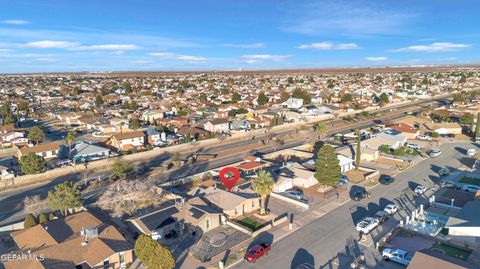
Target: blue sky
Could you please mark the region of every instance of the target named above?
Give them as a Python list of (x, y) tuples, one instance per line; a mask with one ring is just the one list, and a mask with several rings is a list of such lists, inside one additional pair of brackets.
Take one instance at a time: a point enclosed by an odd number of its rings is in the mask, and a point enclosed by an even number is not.
[(476, 0), (324, 0), (320, 1), (260, 0), (177, 0), (173, 1), (153, 0), (89, 0), (75, 1), (53, 0), (0, 0), (0, 73), (71, 71), (186, 70), (324, 67), (381, 66), (436, 64), (464, 64), (480, 63), (480, 18), (478, 14), (480, 3)]

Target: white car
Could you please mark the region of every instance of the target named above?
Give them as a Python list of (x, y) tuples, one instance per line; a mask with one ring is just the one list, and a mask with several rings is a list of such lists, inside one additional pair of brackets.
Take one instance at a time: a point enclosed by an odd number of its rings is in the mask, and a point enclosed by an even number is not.
[(387, 260), (391, 260), (403, 265), (409, 265), (411, 261), (412, 258), (407, 251), (400, 249), (386, 248), (382, 251), (382, 255), (383, 259)]
[(432, 139), (433, 138), (427, 135), (419, 135), (415, 137), (420, 140), (426, 140), (431, 141)]
[(406, 147), (412, 149), (419, 150), (420, 148), (420, 146), (414, 143), (406, 143)]
[(287, 192), (286, 190), (286, 195), (291, 198), (297, 199), (298, 200), (302, 200), (303, 198), (303, 194), (297, 191), (292, 190), (288, 190)]
[(480, 187), (479, 186), (471, 185), (463, 185), (462, 188), (463, 191), (470, 192), (476, 192), (480, 190)]
[(394, 215), (398, 210), (398, 208), (396, 204), (389, 204), (384, 208), (384, 212), (390, 215)]
[(473, 149), (468, 149), (467, 151), (467, 155), (471, 157), (475, 156), (476, 154), (476, 150), (472, 148)]
[(421, 195), (428, 189), (425, 186), (419, 185), (414, 189), (414, 191), (417, 195)]
[(430, 151), (429, 155), (431, 158), (435, 158), (441, 155), (442, 152), (441, 151), (437, 149), (434, 149)]
[(379, 220), (373, 217), (366, 217), (360, 221), (356, 226), (356, 230), (364, 234), (368, 234), (369, 233), (373, 230), (380, 224)]

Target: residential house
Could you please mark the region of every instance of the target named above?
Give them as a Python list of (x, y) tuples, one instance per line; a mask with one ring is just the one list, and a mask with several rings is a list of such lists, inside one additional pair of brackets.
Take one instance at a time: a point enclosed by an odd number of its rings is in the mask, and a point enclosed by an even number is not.
[(133, 226), (141, 232), (152, 237), (154, 239), (167, 239), (175, 234), (180, 235), (187, 233), (193, 233), (202, 234), (218, 227), (222, 224), (222, 213), (211, 207), (199, 197), (195, 197), (187, 200), (183, 198), (172, 201), (172, 200), (165, 202), (158, 208), (146, 214), (141, 214), (133, 217), (128, 220)]
[(294, 186), (298, 186), (306, 188), (308, 188), (317, 184), (318, 184), (318, 180), (314, 177), (315, 172), (296, 162), (292, 162), (294, 163), (289, 163), (287, 164), (287, 168), (292, 171), (293, 175), (293, 184)]
[(70, 155), (72, 159), (76, 162), (89, 161), (105, 158), (108, 158), (110, 155), (110, 149), (99, 146), (84, 142), (85, 141), (78, 141), (78, 142), (72, 145), (72, 147)]
[(144, 149), (145, 143), (145, 136), (144, 132), (140, 130), (140, 131), (127, 132), (123, 133), (116, 133), (111, 136), (109, 143), (110, 145), (119, 151), (130, 151), (136, 149), (136, 150), (140, 150)]
[(245, 131), (250, 129), (250, 122), (245, 119), (242, 119), (238, 120), (232, 120), (230, 123), (230, 128), (233, 130), (245, 130)]
[(387, 128), (395, 131), (400, 133), (405, 137), (412, 140), (416, 138), (420, 133), (420, 131), (416, 129), (412, 126), (408, 124), (400, 123), (392, 125), (391, 125), (387, 127)]
[(32, 257), (43, 255), (44, 259), (14, 259), (10, 261), (4, 261), (5, 269), (43, 269), (47, 268), (64, 269), (80, 268), (84, 269), (89, 268), (96, 268), (115, 269), (126, 268), (127, 264), (133, 262), (133, 247), (114, 226), (103, 223), (89, 212), (82, 212), (60, 218), (19, 231), (13, 232), (12, 237), (18, 249), (18, 253), (24, 253), (28, 252)]
[(8, 168), (4, 166), (0, 166), (0, 180), (4, 180), (13, 179), (15, 176), (14, 172), (12, 171)]
[(337, 158), (339, 161), (339, 163), (341, 170), (342, 173), (345, 173), (353, 169), (354, 167), (354, 160), (350, 158), (343, 155), (337, 154)]
[[(366, 147), (362, 145), (361, 150), (360, 160), (363, 161), (372, 161), (376, 160), (379, 156), (379, 152), (378, 149), (371, 149)], [(336, 153), (344, 156), (353, 160), (355, 160), (356, 145), (347, 145), (347, 146), (336, 148)]]
[(8, 148), (14, 146), (24, 145), (28, 144), (28, 139), (24, 137), (24, 133), (23, 132), (15, 131), (12, 130), (7, 132), (0, 135), (0, 144), (2, 148)]
[(452, 122), (438, 123), (430, 122), (424, 124), (428, 131), (431, 132), (435, 132), (441, 135), (452, 134), (456, 135), (457, 134), (461, 134), (462, 132), (462, 128), (460, 124), (456, 122)]
[(282, 104), (283, 107), (293, 109), (299, 109), (304, 106), (303, 101), (303, 99), (299, 98), (289, 98), (288, 100), (283, 103)]
[(145, 134), (147, 138), (147, 144), (155, 146), (161, 145), (162, 143), (161, 136), (161, 132), (158, 131), (152, 128), (148, 128), (145, 132)]
[(448, 228), (448, 236), (451, 240), (461, 244), (467, 244), (471, 246), (480, 246), (480, 216), (479, 211), (480, 205), (480, 201), (479, 199), (467, 202), (458, 213), (458, 214), (454, 216), (449, 218), (444, 228)]
[(203, 139), (207, 137), (210, 133), (210, 132), (203, 129), (197, 127), (193, 127), (188, 125), (184, 125), (178, 129), (176, 133), (184, 137), (189, 137), (195, 139)]
[(204, 129), (210, 132), (215, 133), (224, 133), (229, 131), (230, 129), (230, 122), (225, 118), (219, 118), (217, 119), (209, 120), (203, 125)]
[(151, 110), (144, 112), (142, 115), (141, 120), (145, 122), (149, 122), (151, 124), (155, 123), (157, 119), (159, 119), (164, 118), (165, 114), (164, 115), (164, 111), (158, 110)]
[(221, 189), (214, 187), (210, 187), (205, 189), (202, 197), (209, 202), (209, 205), (220, 210), (225, 214), (228, 219), (233, 219), (244, 215), (248, 213), (253, 212), (260, 209), (260, 197), (254, 193), (246, 192), (232, 192)]
[(29, 147), (23, 147), (18, 150), (18, 156), (19, 160), (22, 156), (28, 155), (30, 153), (34, 153), (39, 156), (41, 156), (46, 159), (59, 158), (60, 156), (60, 147), (63, 143), (60, 141), (54, 141), (52, 142), (48, 142), (40, 143), (40, 144)]
[(362, 146), (371, 149), (378, 149), (380, 146), (385, 145), (392, 149), (397, 149), (404, 145), (407, 141), (407, 138), (402, 135), (401, 133), (391, 130), (386, 130), (386, 131), (374, 137), (365, 140), (361, 142)]

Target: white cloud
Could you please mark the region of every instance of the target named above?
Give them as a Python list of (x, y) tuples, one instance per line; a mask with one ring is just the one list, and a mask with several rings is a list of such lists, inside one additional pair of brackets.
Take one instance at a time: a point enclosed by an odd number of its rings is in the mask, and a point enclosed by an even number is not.
[(264, 43), (253, 43), (251, 44), (222, 44), (219, 46), (226, 47), (238, 48), (245, 49), (261, 49), (266, 47)]
[(16, 19), (14, 20), (4, 20), (0, 21), (1, 24), (18, 25), (22, 25), (30, 23), (29, 22), (25, 20), (22, 20)]
[(394, 50), (391, 51), (396, 52), (429, 52), (427, 53), (437, 52), (454, 51), (463, 49), (471, 47), (471, 45), (446, 42), (437, 42), (427, 45), (416, 45), (398, 49)]
[(386, 57), (366, 57), (365, 60), (375, 62), (385, 61), (389, 59)]
[(248, 60), (264, 60), (279, 61), (283, 61), (292, 56), (290, 55), (280, 55), (262, 54), (257, 54), (255, 55), (242, 55), (241, 57)]
[(331, 42), (325, 41), (323, 42), (299, 45), (297, 48), (302, 49), (306, 49), (327, 50), (343, 50), (358, 49), (360, 48), (357, 44), (353, 43), (341, 43), (335, 44)]
[(39, 49), (64, 49), (76, 47), (80, 45), (79, 43), (75, 42), (62, 41), (42, 40), (44, 41), (40, 41), (30, 42), (25, 44), (24, 47), (28, 48)]
[(72, 49), (73, 50), (78, 50), (97, 51), (109, 50), (118, 51), (133, 50), (137, 50), (141, 49), (141, 47), (133, 44), (103, 44), (99, 45), (79, 46)]
[(183, 61), (191, 63), (202, 63), (207, 61), (207, 58), (199, 56), (185, 55), (168, 52), (157, 52), (155, 53), (150, 53), (149, 55), (160, 58), (165, 59)]

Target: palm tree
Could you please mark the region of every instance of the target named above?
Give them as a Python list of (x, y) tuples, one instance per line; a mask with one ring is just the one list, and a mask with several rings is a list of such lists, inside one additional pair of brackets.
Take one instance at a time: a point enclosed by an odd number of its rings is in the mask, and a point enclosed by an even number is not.
[(316, 124), (313, 128), (314, 128), (314, 132), (317, 136), (318, 139), (323, 139), (327, 132), (327, 128), (325, 124), (321, 122), (321, 123)]
[(252, 187), (255, 192), (261, 196), (260, 205), (261, 209), (260, 210), (260, 214), (265, 216), (266, 212), (266, 198), (273, 190), (273, 188), (274, 182), (270, 173), (266, 171), (262, 170), (260, 171), (259, 171), (256, 178), (255, 177), (252, 183)]
[(71, 146), (72, 144), (75, 140), (75, 136), (70, 130), (65, 138), (65, 142), (66, 141), (69, 147), (69, 157), (71, 157)]

